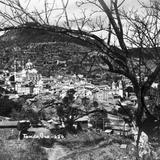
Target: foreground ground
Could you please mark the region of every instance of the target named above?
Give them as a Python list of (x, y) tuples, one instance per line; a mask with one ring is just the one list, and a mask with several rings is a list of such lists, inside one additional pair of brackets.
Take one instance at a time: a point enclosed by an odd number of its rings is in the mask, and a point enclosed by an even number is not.
[[(135, 160), (135, 147), (132, 140), (122, 136), (108, 135), (104, 133), (98, 133), (92, 130), (93, 131), (82, 132), (76, 135), (72, 135), (68, 134), (66, 138), (61, 140), (57, 139), (28, 139), (18, 140), (18, 133), (17, 129), (0, 129), (0, 160), (59, 160)], [(158, 143), (154, 143), (153, 151), (154, 154), (148, 158), (142, 160), (160, 160), (160, 147)], [(53, 112), (51, 112), (50, 108), (45, 110), (45, 116), (49, 120), (53, 116), (54, 108), (52, 107)], [(36, 109), (39, 107), (42, 107), (42, 105), (38, 105), (38, 107), (34, 104), (34, 106), (31, 102), (30, 106), (25, 106), (25, 109), (32, 109), (32, 108)], [(13, 120), (19, 120), (19, 116), (16, 114), (12, 114), (12, 118), (17, 118)], [(35, 114), (32, 115), (29, 111), (29, 118), (35, 118)], [(43, 96), (44, 102), (53, 97), (47, 97), (47, 98)], [(17, 114), (22, 116), (22, 112)], [(38, 104), (44, 104), (42, 103), (35, 103)]]
[(18, 140), (18, 133), (16, 129), (12, 130), (13, 129), (0, 129), (0, 160), (22, 160), (20, 159), (27, 160), (135, 160), (135, 150), (134, 146), (130, 140), (122, 137), (116, 136), (107, 135), (99, 134), (95, 132), (91, 131), (86, 133), (86, 132), (81, 133), (77, 135), (68, 135), (66, 139), (61, 140), (49, 139), (30, 139)]

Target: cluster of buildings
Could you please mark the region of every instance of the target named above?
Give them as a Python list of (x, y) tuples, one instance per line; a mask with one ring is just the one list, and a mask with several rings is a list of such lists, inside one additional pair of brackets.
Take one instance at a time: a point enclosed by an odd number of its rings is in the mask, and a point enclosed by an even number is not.
[[(89, 82), (88, 81), (83, 75), (58, 75), (54, 77), (44, 77), (40, 74), (38, 72), (33, 64), (29, 59), (26, 64), (22, 66), (22, 69), (18, 71), (15, 68), (13, 72), (3, 71), (0, 74), (0, 80), (4, 80), (4, 84), (0, 86), (6, 89), (11, 89), (17, 92), (18, 95), (37, 94), (43, 93), (45, 92), (49, 92), (52, 94), (56, 94), (57, 92), (62, 99), (66, 94), (66, 93), (69, 89), (73, 89), (76, 91), (75, 96), (76, 98), (79, 97), (81, 98), (86, 97), (90, 99), (92, 101), (97, 101), (99, 105), (101, 102), (105, 104), (110, 101), (111, 103), (115, 100), (114, 95), (121, 97), (124, 95), (122, 82), (120, 79), (117, 83), (113, 82), (110, 86), (106, 85), (95, 85)], [(76, 120), (76, 124), (81, 126), (81, 128), (88, 128), (89, 117), (87, 115)], [(118, 126), (122, 131), (125, 124), (123, 120), (116, 117), (114, 117), (110, 115), (111, 116), (107, 118), (113, 123), (118, 124)], [(106, 124), (108, 125), (103, 118), (103, 127), (105, 130)], [(96, 121), (96, 122), (98, 126), (98, 122)]]
[(43, 85), (42, 75), (38, 73), (34, 66), (30, 60), (28, 60), (28, 61), (23, 67), (22, 65), (22, 70), (18, 71), (17, 72), (15, 68), (13, 72), (11, 72), (3, 70), (0, 75), (0, 79), (2, 83), (1, 82), (1, 87), (9, 91), (14, 91), (18, 94), (20, 95), (31, 94), (39, 94), (41, 91), (42, 93)]
[(45, 77), (40, 74), (36, 69), (32, 62), (30, 60), (25, 64), (21, 65), (21, 70), (16, 71), (16, 61), (14, 64), (14, 71), (12, 72), (4, 71), (0, 73), (0, 80), (4, 80), (4, 84), (0, 86), (6, 89), (16, 91), (18, 95), (36, 94), (45, 93), (43, 92), (58, 93), (62, 99), (65, 95), (67, 90), (71, 89), (71, 88), (76, 90), (76, 92), (75, 96), (80, 98), (84, 97), (88, 97), (90, 99), (94, 101), (102, 101), (100, 102), (113, 100), (113, 95), (115, 95), (123, 97), (123, 91), (122, 80), (117, 83), (113, 82), (110, 86), (106, 85), (95, 85), (89, 82), (88, 81), (83, 75), (59, 75), (52, 77)]

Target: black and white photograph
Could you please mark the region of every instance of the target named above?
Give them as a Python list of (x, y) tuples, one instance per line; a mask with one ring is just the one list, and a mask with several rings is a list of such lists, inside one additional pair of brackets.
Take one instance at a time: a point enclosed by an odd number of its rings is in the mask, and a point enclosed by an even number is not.
[(0, 0), (0, 160), (160, 160), (160, 0)]

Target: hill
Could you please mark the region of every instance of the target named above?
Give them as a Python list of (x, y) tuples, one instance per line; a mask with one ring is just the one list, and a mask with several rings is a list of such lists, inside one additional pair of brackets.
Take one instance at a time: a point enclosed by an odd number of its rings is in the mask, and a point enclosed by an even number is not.
[[(102, 73), (102, 70), (96, 65), (92, 64), (99, 61), (93, 56), (89, 56), (89, 54), (94, 52), (88, 45), (81, 40), (73, 37), (72, 38), (65, 34), (55, 33), (44, 30), (28, 28), (21, 28), (19, 29), (15, 29), (7, 32), (0, 37), (0, 69), (7, 69), (13, 71), (13, 63), (16, 59), (17, 66), (22, 64), (22, 60), (25, 64), (29, 58), (36, 67), (41, 74), (45, 76), (54, 76), (58, 74), (71, 74), (75, 73), (78, 74), (82, 74), (91, 78), (91, 80), (96, 79), (94, 82), (99, 83), (104, 80), (105, 82), (114, 77), (110, 74), (106, 73)], [(133, 48), (129, 50), (129, 54), (128, 59), (132, 56), (136, 58), (141, 56), (146, 58), (148, 62), (149, 66), (154, 66), (153, 62), (148, 61), (154, 57), (158, 57), (156, 52), (160, 53), (159, 52), (160, 48), (147, 48), (143, 49), (137, 48)], [(27, 24), (30, 25), (35, 25), (33, 24)]]
[(90, 51), (87, 47), (83, 42), (78, 40), (75, 38), (71, 38), (62, 34), (50, 33), (49, 32), (36, 29), (16, 29), (7, 32), (3, 35), (0, 38), (0, 54), (0, 59), (1, 63), (0, 68), (2, 69), (6, 69), (13, 70), (11, 69), (11, 65), (13, 68), (13, 62), (14, 60), (19, 61), (24, 61), (24, 64), (28, 59), (32, 59), (31, 60), (36, 67), (43, 75), (48, 76), (52, 75), (56, 72), (60, 70), (68, 70), (73, 71), (79, 68), (78, 64), (83, 58), (86, 54), (86, 53)]
[[(25, 28), (16, 29), (6, 32), (4, 35), (0, 36), (0, 69), (6, 69), (12, 71), (14, 70), (14, 60), (17, 66), (17, 70), (21, 70), (21, 67), (18, 67), (25, 63), (30, 59), (36, 67), (39, 72), (44, 76), (55, 76), (58, 74), (82, 74), (85, 76), (87, 76), (96, 83), (102, 82), (104, 80), (103, 84), (106, 83), (106, 74), (101, 74), (101, 70), (98, 66), (94, 65), (95, 61), (95, 57), (89, 55), (93, 53), (92, 48), (89, 48), (88, 44), (84, 43), (84, 42), (73, 37), (72, 38), (66, 35), (57, 33), (53, 33), (46, 31), (37, 29)], [(93, 76), (98, 73), (98, 77)], [(109, 80), (111, 76), (107, 74)]]

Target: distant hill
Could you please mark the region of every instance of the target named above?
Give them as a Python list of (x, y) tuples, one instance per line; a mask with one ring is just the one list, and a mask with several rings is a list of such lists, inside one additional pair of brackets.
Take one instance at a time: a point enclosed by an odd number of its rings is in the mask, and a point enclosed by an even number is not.
[(133, 48), (129, 50), (130, 52), (130, 56), (139, 57), (141, 56), (146, 58), (147, 59), (152, 59), (156, 57), (156, 58), (160, 58), (160, 47), (155, 47), (153, 48), (142, 48), (144, 49), (138, 48)]
[[(8, 31), (3, 35), (0, 38), (0, 42), (5, 44), (5, 46), (16, 45), (14, 44), (21, 45), (26, 45), (31, 43), (50, 42), (64, 42), (73, 43), (85, 46), (87, 46), (87, 44), (82, 41), (72, 37), (72, 38), (68, 36), (63, 34), (50, 32), (45, 30), (29, 28), (18, 28), (20, 29), (16, 29)], [(34, 26), (35, 25), (31, 23), (27, 24), (30, 25)], [(5, 43), (7, 42), (8, 44)]]
[(0, 69), (6, 69), (13, 70), (13, 63), (16, 58), (18, 64), (20, 61), (24, 61), (25, 64), (29, 58), (37, 68), (37, 69), (42, 75), (47, 76), (58, 74), (69, 73), (67, 74), (76, 73), (80, 73), (86, 75), (89, 73), (94, 66), (90, 67), (94, 59), (90, 58), (89, 60), (86, 56), (88, 52), (91, 52), (91, 49), (89, 49), (87, 44), (82, 41), (75, 38), (72, 38), (66, 35), (55, 33), (51, 33), (47, 31), (35, 29), (26, 28), (24, 29), (17, 29), (9, 31), (0, 37)]
[[(104, 79), (110, 79), (113, 75), (106, 73), (107, 74), (102, 74), (100, 69), (96, 66), (92, 66), (93, 62), (95, 61), (94, 57), (90, 58), (87, 58), (87, 53), (92, 52), (88, 45), (82, 41), (76, 38), (72, 38), (66, 35), (57, 33), (50, 32), (43, 30), (27, 28), (22, 28), (20, 29), (16, 29), (9, 31), (7, 31), (4, 35), (0, 36), (0, 69), (4, 69), (13, 70), (13, 65), (15, 58), (17, 61), (17, 67), (20, 63), (18, 62), (23, 61), (25, 64), (29, 58), (37, 68), (37, 69), (42, 75), (47, 76), (59, 74), (67, 74), (78, 73), (86, 75), (89, 75), (91, 79), (97, 79), (97, 84)], [(160, 53), (160, 48), (149, 48), (143, 49), (143, 51), (139, 48), (132, 48), (129, 53), (130, 53), (129, 57), (132, 56), (136, 58), (140, 56), (144, 57), (148, 59), (152, 59), (153, 55), (158, 57), (160, 54), (157, 55), (157, 52)], [(97, 74), (98, 78), (97, 78), (92, 74)]]

